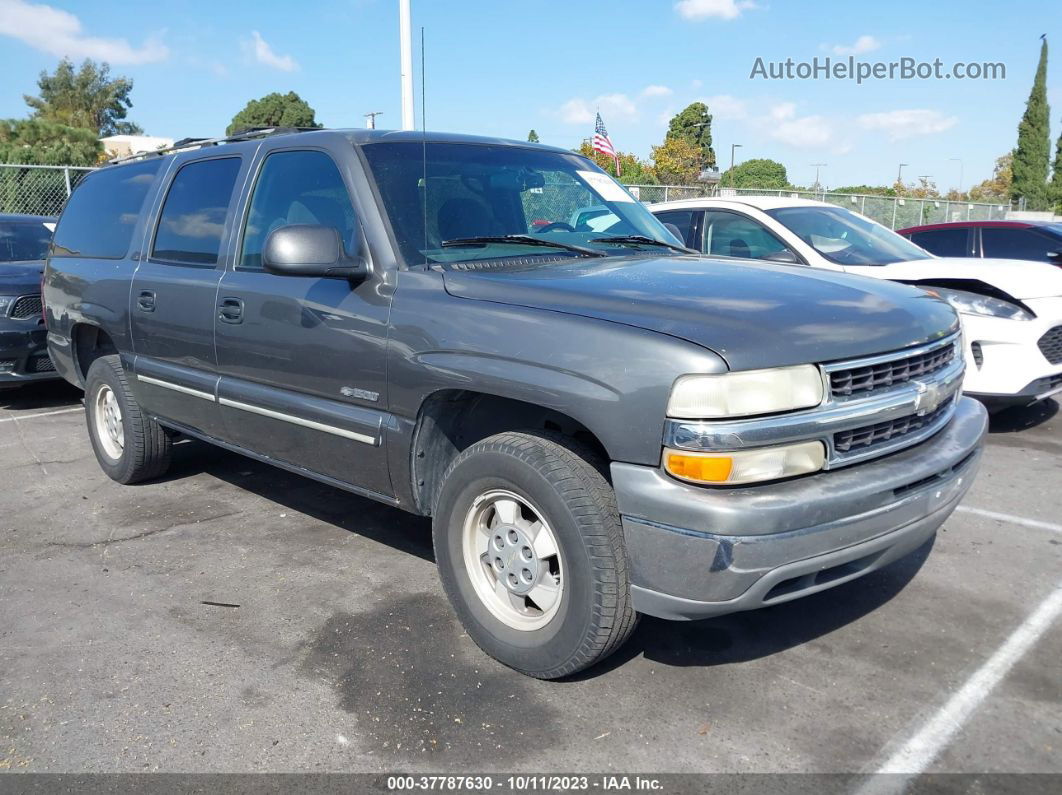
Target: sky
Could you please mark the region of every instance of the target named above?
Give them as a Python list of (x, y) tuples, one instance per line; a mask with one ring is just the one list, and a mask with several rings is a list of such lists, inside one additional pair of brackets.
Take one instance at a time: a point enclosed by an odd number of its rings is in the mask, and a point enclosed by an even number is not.
[[(894, 0), (888, 3), (793, 0), (618, 0), (599, 4), (533, 0), (412, 0), (418, 127), (421, 121), (420, 27), (425, 31), (427, 129), (524, 139), (533, 127), (543, 142), (572, 149), (593, 133), (594, 114), (600, 111), (615, 147), (645, 157), (663, 140), (669, 117), (694, 100), (709, 104), (717, 160), (725, 168), (736, 143), (736, 159), (772, 158), (785, 164), (793, 184), (812, 184), (818, 162), (824, 186), (892, 184), (901, 162), (906, 182), (927, 174), (943, 190), (989, 178), (995, 158), (1012, 149), (1039, 56), (1040, 35), (1046, 33), (1057, 51), (1047, 71), (1053, 142), (1062, 128), (1062, 5), (1055, 0), (1028, 0), (1020, 4), (965, 0)], [(170, 0), (142, 14), (135, 3), (0, 0), (0, 118), (27, 116), (22, 94), (36, 93), (36, 77), (64, 56), (105, 60), (134, 83), (130, 116), (149, 134), (175, 138), (218, 135), (247, 101), (273, 91), (295, 91), (315, 109), (318, 121), (329, 127), (363, 127), (367, 111), (380, 111), (378, 127), (400, 127), (398, 0), (304, 0), (299, 3), (235, 0)], [(864, 63), (940, 59), (945, 73), (957, 62), (1005, 64), (1005, 79), (850, 80), (768, 79), (753, 74), (756, 63), (844, 61), (850, 57)]]

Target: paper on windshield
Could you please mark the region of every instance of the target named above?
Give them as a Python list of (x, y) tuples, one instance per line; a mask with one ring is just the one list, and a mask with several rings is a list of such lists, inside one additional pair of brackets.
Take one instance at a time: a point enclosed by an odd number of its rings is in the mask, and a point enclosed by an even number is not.
[(592, 171), (578, 170), (577, 174), (588, 186), (595, 193), (605, 201), (634, 203), (635, 201), (625, 190), (610, 177), (604, 174)]

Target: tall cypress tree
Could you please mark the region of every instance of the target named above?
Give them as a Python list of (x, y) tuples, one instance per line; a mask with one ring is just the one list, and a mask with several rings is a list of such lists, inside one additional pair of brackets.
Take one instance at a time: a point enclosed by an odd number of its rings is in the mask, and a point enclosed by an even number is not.
[(1056, 144), (1055, 156), (1053, 166), (1053, 174), (1050, 189), (1050, 198), (1055, 213), (1062, 213), (1062, 134), (1060, 134)]
[(1024, 197), (1029, 209), (1039, 209), (1047, 205), (1047, 190), (1046, 186), (1050, 156), (1049, 108), (1047, 101), (1046, 78), (1048, 49), (1045, 35), (1043, 38), (1038, 66), (1026, 109), (1018, 128), (1018, 141), (1013, 160), (1012, 198)]

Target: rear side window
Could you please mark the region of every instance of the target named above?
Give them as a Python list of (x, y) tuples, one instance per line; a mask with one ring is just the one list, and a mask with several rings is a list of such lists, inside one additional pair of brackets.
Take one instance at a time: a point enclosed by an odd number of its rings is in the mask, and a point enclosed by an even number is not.
[(912, 233), (910, 238), (915, 244), (938, 256), (967, 257), (971, 255), (967, 243), (969, 231), (965, 228), (951, 228)]
[(153, 159), (122, 166), (105, 168), (90, 174), (79, 183), (68, 202), (56, 229), (51, 256), (120, 259), (128, 253), (134, 229), (146, 196), (162, 163), (162, 159)]
[(982, 245), (984, 257), (993, 258), (1009, 258), (1051, 261), (1047, 252), (1059, 249), (1058, 243), (1032, 229), (1024, 228), (987, 227), (982, 229)]
[(762, 225), (751, 219), (730, 212), (716, 211), (707, 211), (704, 218), (703, 245), (702, 250), (706, 253), (734, 257), (760, 259), (788, 250), (784, 244)]
[(153, 258), (175, 263), (213, 266), (217, 263), (229, 205), (236, 179), (241, 163), (240, 158), (220, 158), (189, 163), (181, 168), (173, 179), (161, 212), (152, 252)]

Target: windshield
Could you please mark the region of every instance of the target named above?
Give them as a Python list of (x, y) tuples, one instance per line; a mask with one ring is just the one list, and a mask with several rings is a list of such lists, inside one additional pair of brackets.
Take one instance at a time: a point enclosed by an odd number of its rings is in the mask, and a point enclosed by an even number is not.
[(931, 254), (897, 234), (863, 216), (842, 208), (834, 207), (801, 206), (766, 210), (767, 214), (776, 219), (828, 260), (841, 265), (880, 265), (931, 258)]
[(46, 257), (52, 234), (51, 230), (45, 224), (38, 222), (0, 222), (0, 263), (23, 261), (42, 260)]
[[(652, 241), (673, 246), (680, 244), (628, 191), (586, 159), (577, 155), (516, 146), (455, 143), (390, 142), (363, 145), (364, 150), (405, 263), (409, 265), (517, 257), (568, 257), (587, 256), (571, 246), (605, 254), (629, 254), (641, 249), (660, 255), (676, 253)], [(647, 241), (600, 242), (601, 237), (643, 236)], [(532, 236), (535, 241), (497, 240), (509, 236)], [(491, 241), (475, 242), (469, 238), (495, 238)]]

